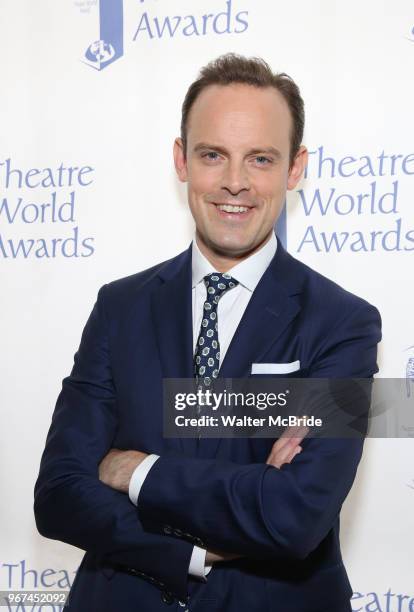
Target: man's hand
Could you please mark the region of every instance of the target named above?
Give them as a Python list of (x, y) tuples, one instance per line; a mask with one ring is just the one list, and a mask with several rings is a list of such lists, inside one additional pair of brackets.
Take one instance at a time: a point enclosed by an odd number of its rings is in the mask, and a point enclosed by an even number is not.
[(115, 489), (124, 493), (128, 493), (130, 480), (135, 469), (148, 455), (140, 451), (130, 450), (125, 451), (117, 449), (111, 449), (101, 462), (99, 466), (99, 478), (102, 482)]
[(281, 466), (292, 461), (296, 455), (302, 451), (300, 444), (306, 436), (309, 431), (309, 428), (305, 426), (299, 426), (295, 427), (290, 427), (285, 430), (279, 439), (275, 442), (265, 463), (280, 469)]
[[(135, 469), (148, 455), (142, 452), (133, 450), (127, 450), (111, 449), (101, 462), (99, 466), (99, 479), (109, 486), (121, 492), (128, 493), (129, 485), (131, 477)], [(294, 458), (303, 448), (299, 445), (310, 430), (306, 427), (289, 427), (275, 443), (266, 461), (266, 464), (279, 468), (284, 464), (291, 462)], [(210, 552), (213, 556), (216, 553)]]
[(206, 562), (207, 565), (211, 565), (218, 562), (228, 561), (243, 557), (242, 555), (233, 553), (228, 553), (223, 551), (213, 550), (209, 549), (211, 550), (207, 550), (205, 563)]
[[(111, 449), (103, 459), (99, 466), (99, 479), (109, 486), (121, 492), (128, 493), (130, 479), (135, 469), (148, 454), (139, 451), (127, 450)], [(206, 563), (210, 565), (217, 562), (224, 561), (228, 561), (240, 557), (240, 555), (214, 550), (216, 551), (208, 550), (206, 556)]]
[[(124, 451), (116, 449), (111, 449), (99, 465), (99, 479), (109, 486), (124, 493), (128, 493), (130, 480), (135, 469), (148, 455), (142, 452), (133, 450)], [(306, 427), (291, 427), (286, 429), (280, 438), (275, 442), (267, 459), (266, 464), (279, 468), (283, 465), (292, 461), (296, 455), (302, 451), (300, 444), (310, 430)], [(215, 550), (208, 550), (206, 556), (206, 564), (211, 565), (215, 563), (233, 560), (241, 557), (242, 555)]]
[[(267, 459), (266, 464), (279, 468), (284, 464), (291, 463), (295, 456), (303, 450), (300, 444), (310, 430), (306, 427), (291, 427), (286, 429), (280, 438), (275, 442)], [(211, 565), (218, 562), (228, 561), (242, 557), (242, 555), (214, 550), (208, 550), (206, 556), (206, 564)]]

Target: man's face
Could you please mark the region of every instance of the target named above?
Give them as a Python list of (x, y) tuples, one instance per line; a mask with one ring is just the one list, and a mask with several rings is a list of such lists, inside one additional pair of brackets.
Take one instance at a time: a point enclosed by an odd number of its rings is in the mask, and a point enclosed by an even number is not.
[(174, 150), (176, 170), (181, 181), (188, 182), (188, 196), (190, 208), (196, 224), (197, 242), (206, 256), (221, 257), (237, 260), (254, 252), (268, 239), (285, 201), (286, 190), (294, 188), (299, 180), (306, 162), (306, 150), (302, 147), (289, 170), (290, 137), (292, 121), (288, 106), (279, 92), (273, 88), (262, 89), (242, 84), (233, 84), (226, 86), (211, 85), (201, 92), (190, 111), (187, 129), (187, 153), (185, 157), (181, 139), (176, 140)]

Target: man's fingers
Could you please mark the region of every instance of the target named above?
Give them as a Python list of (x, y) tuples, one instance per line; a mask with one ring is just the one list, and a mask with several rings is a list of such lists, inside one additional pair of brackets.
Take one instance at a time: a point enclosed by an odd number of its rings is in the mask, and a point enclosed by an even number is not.
[(299, 446), (295, 448), (293, 452), (293, 455), (291, 460), (293, 460), (294, 457), (298, 454), (302, 452), (302, 448), (303, 447)]
[(267, 461), (265, 463), (271, 463), (270, 458), (274, 460), (277, 458), (278, 460), (282, 459), (285, 461), (286, 457), (295, 449), (299, 446), (309, 431), (309, 428), (305, 426), (295, 426), (293, 427), (288, 427), (277, 441), (273, 445)]
[(210, 565), (217, 562), (233, 560), (242, 557), (242, 555), (234, 553), (230, 553), (222, 551), (212, 550), (207, 550), (206, 555), (206, 563)]
[(302, 447), (300, 446), (296, 445), (292, 447), (288, 446), (276, 452), (271, 452), (267, 460), (266, 459), (266, 464), (271, 465), (275, 467), (280, 468), (283, 464), (290, 463), (296, 455), (302, 451)]
[(287, 427), (279, 439), (283, 439), (300, 438), (301, 440), (306, 436), (310, 429), (306, 426), (302, 425), (300, 426), (295, 426)]
[(286, 428), (279, 439), (275, 443), (276, 448), (281, 448), (286, 445), (295, 446), (301, 443), (308, 433), (309, 432), (309, 428), (305, 426), (295, 426)]
[(285, 430), (280, 437), (274, 444), (277, 448), (281, 448), (287, 444), (299, 444), (305, 438), (309, 431), (309, 428), (305, 426), (293, 426), (285, 429)]

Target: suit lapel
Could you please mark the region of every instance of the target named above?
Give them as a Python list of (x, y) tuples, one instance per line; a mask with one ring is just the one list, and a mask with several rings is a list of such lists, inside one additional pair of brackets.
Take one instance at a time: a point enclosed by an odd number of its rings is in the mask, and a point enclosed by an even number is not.
[[(219, 378), (241, 378), (250, 376), (252, 362), (257, 362), (267, 352), (298, 314), (300, 307), (294, 296), (301, 292), (303, 270), (278, 241), (277, 252), (258, 284), (251, 298), (228, 349), (220, 369)], [(157, 339), (163, 378), (193, 378), (192, 293), (191, 268), (191, 245), (189, 249), (165, 265), (158, 273), (162, 282), (152, 295), (152, 307), (153, 323)], [(201, 438), (197, 446), (197, 439), (169, 439), (172, 448), (189, 456), (199, 455), (204, 458), (214, 458), (220, 442), (218, 438)]]
[(220, 370), (220, 377), (242, 378), (250, 375), (252, 362), (260, 361), (261, 356), (266, 353), (296, 316), (300, 309), (298, 305), (286, 292), (283, 286), (276, 282), (268, 268), (253, 294), (227, 351)]
[[(161, 279), (162, 283), (154, 292), (152, 296), (152, 307), (153, 323), (156, 335), (161, 364), (163, 378), (193, 378), (192, 298), (191, 265), (191, 245), (188, 250), (167, 264), (158, 274)], [(187, 454), (194, 455), (196, 447), (196, 440), (180, 438), (178, 439), (170, 439), (170, 444), (178, 450)]]
[[(292, 297), (300, 292), (301, 280), (295, 265), (295, 276), (291, 277), (293, 260), (278, 241), (277, 252), (259, 282), (251, 298), (227, 351), (219, 372), (219, 378), (242, 378), (250, 376), (252, 363), (260, 361), (261, 357), (267, 352), (297, 315), (300, 310), (298, 302)], [(215, 438), (202, 438), (199, 445), (199, 456), (206, 458), (214, 457), (221, 439)]]

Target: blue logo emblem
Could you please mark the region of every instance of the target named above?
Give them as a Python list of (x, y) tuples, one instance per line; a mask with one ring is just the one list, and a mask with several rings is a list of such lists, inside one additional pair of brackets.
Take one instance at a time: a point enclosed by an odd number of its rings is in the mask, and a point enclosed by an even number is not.
[(90, 66), (98, 70), (102, 70), (118, 59), (123, 56), (123, 0), (99, 0), (99, 40), (92, 41), (86, 50), (84, 56), (84, 61)]
[[(170, 39), (182, 37), (187, 40), (191, 37), (233, 35), (241, 35), (249, 29), (249, 10), (240, 10), (240, 3), (247, 0), (221, 0), (221, 5), (215, 13), (195, 14), (160, 14), (157, 0), (152, 0), (158, 13), (154, 16), (150, 10), (145, 10), (138, 15), (139, 21), (131, 42), (143, 39), (150, 40)], [(99, 72), (124, 55), (124, 30), (130, 29), (124, 27), (124, 12), (123, 0), (73, 0), (81, 13), (93, 13), (99, 20), (99, 32), (89, 39), (87, 48), (83, 50), (82, 61)], [(146, 7), (147, 0), (134, 0)], [(202, 2), (198, 2), (199, 10), (206, 10)], [(172, 2), (165, 2), (166, 10), (171, 7)]]

